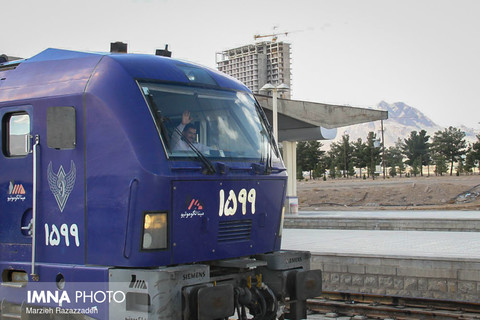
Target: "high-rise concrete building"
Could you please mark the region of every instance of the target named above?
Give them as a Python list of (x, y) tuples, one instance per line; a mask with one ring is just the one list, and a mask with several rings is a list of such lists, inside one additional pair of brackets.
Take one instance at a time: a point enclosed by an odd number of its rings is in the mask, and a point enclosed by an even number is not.
[[(287, 84), (291, 89), (291, 67), (290, 44), (282, 42), (261, 42), (223, 51), (217, 54), (216, 60), (218, 70), (227, 74), (241, 81), (255, 93), (259, 93), (260, 89), (267, 83), (271, 83), (272, 85)], [(290, 98), (291, 91), (279, 93), (279, 97)]]

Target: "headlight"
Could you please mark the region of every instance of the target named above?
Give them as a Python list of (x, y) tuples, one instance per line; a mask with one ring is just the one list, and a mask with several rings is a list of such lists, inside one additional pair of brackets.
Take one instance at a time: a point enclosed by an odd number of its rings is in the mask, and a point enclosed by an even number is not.
[(142, 249), (148, 250), (157, 249), (167, 249), (167, 213), (145, 213), (144, 217), (143, 232), (143, 236)]

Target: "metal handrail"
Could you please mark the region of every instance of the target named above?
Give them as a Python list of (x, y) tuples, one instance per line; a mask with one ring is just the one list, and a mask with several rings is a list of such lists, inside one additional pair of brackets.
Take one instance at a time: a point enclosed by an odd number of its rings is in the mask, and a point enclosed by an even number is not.
[(32, 214), (32, 251), (31, 272), (31, 276), (34, 281), (38, 281), (39, 277), (35, 270), (36, 236), (36, 218), (37, 196), (37, 148), (40, 142), (39, 135), (34, 135), (34, 144), (32, 149), (33, 161), (33, 179)]

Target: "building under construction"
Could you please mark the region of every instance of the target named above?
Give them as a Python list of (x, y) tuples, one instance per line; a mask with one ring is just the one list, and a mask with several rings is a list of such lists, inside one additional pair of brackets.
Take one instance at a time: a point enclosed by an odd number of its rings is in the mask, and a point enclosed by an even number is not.
[[(217, 54), (216, 61), (218, 70), (227, 74), (241, 81), (255, 93), (260, 93), (260, 89), (267, 83), (278, 85), (283, 83), (287, 85), (291, 88), (291, 66), (290, 43), (270, 41), (268, 42), (261, 42), (223, 51)], [(280, 97), (290, 99), (290, 92), (280, 93)]]

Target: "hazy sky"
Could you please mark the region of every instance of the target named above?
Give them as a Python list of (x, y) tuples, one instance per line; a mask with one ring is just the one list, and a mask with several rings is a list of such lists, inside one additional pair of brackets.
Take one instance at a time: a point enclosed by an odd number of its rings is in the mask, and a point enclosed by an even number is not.
[(113, 1), (93, 0), (72, 1), (62, 0), (0, 0), (1, 8), (10, 8), (1, 18), (0, 53), (27, 58), (49, 47), (91, 51), (108, 51), (110, 42), (119, 41), (128, 42), (129, 52), (151, 53), (168, 43), (174, 57), (193, 61), (215, 69), (215, 53), (230, 48), (252, 43), (254, 34), (270, 34), (276, 25), (278, 32), (291, 32), (279, 39), (292, 44), (293, 99), (365, 107), (373, 106), (382, 100), (392, 103), (402, 101), (422, 111), (436, 123), (443, 126), (463, 124), (478, 129), (480, 120), (480, 0), (353, 0), (271, 1), (252, 0), (232, 1), (192, 0), (117, 0)]

